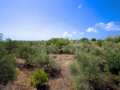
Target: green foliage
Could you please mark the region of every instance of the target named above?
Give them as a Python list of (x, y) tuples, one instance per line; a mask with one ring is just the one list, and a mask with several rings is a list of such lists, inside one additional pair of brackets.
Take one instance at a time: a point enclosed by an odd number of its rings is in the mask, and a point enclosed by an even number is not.
[(71, 64), (70, 68), (72, 75), (76, 76), (77, 75), (78, 75), (80, 71), (80, 66), (76, 63), (78, 62), (73, 62), (75, 63)]
[[(14, 59), (12, 55), (16, 55), (16, 57), (24, 59), (26, 63), (26, 65), (29, 65), (36, 66), (43, 69), (44, 70), (37, 70), (32, 76), (32, 85), (36, 87), (39, 84), (43, 84), (48, 80), (48, 76), (55, 76), (60, 74), (60, 69), (59, 67), (49, 55), (49, 54), (53, 53), (54, 54), (75, 54), (76, 58), (76, 60), (71, 66), (71, 72), (74, 78), (76, 89), (77, 90), (106, 90), (107, 88), (111, 90), (115, 90), (117, 89), (113, 89), (113, 86), (117, 87), (120, 82), (119, 76), (120, 70), (120, 37), (110, 37), (105, 40), (97, 40), (94, 38), (90, 40), (86, 38), (82, 38), (81, 40), (69, 40), (60, 38), (56, 38), (46, 41), (11, 41), (13, 40), (0, 41), (0, 84), (6, 84), (10, 81), (14, 80), (15, 76), (15, 63)], [(47, 76), (46, 72), (47, 73), (49, 74)], [(110, 83), (111, 84), (113, 85), (111, 87)]]
[(90, 40), (87, 38), (81, 38), (80, 41), (84, 42), (88, 42)]
[(120, 47), (118, 46), (113, 47), (115, 48), (108, 47), (108, 49), (106, 51), (106, 56), (107, 64), (111, 73), (115, 74), (119, 74), (120, 70)]
[(36, 52), (33, 56), (32, 54), (30, 58), (27, 59), (30, 61), (34, 61), (32, 63), (38, 66), (43, 67), (46, 65), (48, 65), (50, 63), (50, 59), (46, 52), (42, 51), (44, 52)]
[(11, 54), (15, 54), (16, 52), (17, 45), (16, 41), (13, 41), (9, 39), (5, 41), (1, 41), (0, 44), (0, 49), (4, 52), (2, 53)]
[(1, 46), (0, 51), (0, 58), (4, 57), (3, 56), (7, 55), (7, 51), (3, 48)]
[(97, 41), (96, 38), (92, 38), (91, 41)]
[(18, 47), (17, 50), (17, 55), (19, 58), (28, 59), (29, 57), (30, 56), (34, 54), (35, 53), (34, 49), (28, 46), (26, 46), (22, 45)]
[(98, 58), (91, 54), (82, 52), (83, 53), (79, 53), (76, 58), (77, 58), (77, 62), (72, 65), (71, 67), (71, 71), (74, 76), (75, 80), (77, 87), (76, 85), (76, 90), (91, 90), (89, 89), (93, 86), (89, 85), (91, 84), (90, 81), (93, 82), (97, 82), (102, 79), (101, 78), (99, 75), (100, 74), (100, 70), (98, 66), (99, 64), (99, 58)]
[(39, 86), (37, 85), (42, 85), (46, 83), (48, 81), (48, 77), (47, 73), (46, 73), (42, 70), (37, 70), (32, 74), (31, 79), (31, 85), (35, 87)]
[(54, 38), (50, 40), (46, 43), (49, 45), (54, 45), (58, 47), (59, 48), (63, 47), (64, 46), (69, 44), (69, 40), (61, 38)]
[(18, 48), (16, 50), (16, 56), (17, 58), (21, 58), (25, 60), (26, 65), (32, 65), (33, 63), (32, 56), (36, 53), (35, 49), (34, 49), (31, 47), (27, 45), (28, 46), (24, 45), (22, 45), (18, 46)]
[(13, 54), (15, 50), (16, 45), (15, 42), (14, 42), (10, 40), (6, 40), (8, 41), (4, 41), (0, 42), (0, 84), (6, 85), (7, 83), (15, 79), (16, 77), (16, 68), (15, 59), (13, 55)]
[(10, 81), (14, 80), (16, 76), (16, 71), (15, 58), (14, 60), (13, 56), (9, 55), (5, 55), (2, 57), (0, 57), (0, 84), (6, 85), (4, 84), (6, 84)]
[(57, 77), (58, 75), (59, 73), (60, 75), (60, 68), (58, 64), (51, 58), (53, 57), (51, 57), (44, 51), (40, 52), (37, 52), (37, 53), (33, 55), (29, 58), (28, 59), (31, 64), (29, 65), (33, 65), (43, 69), (47, 72), (50, 77)]
[(71, 72), (74, 78), (76, 90), (107, 90), (105, 89), (114, 90), (118, 90), (115, 88), (119, 88), (120, 80), (119, 82), (120, 65), (120, 55), (119, 50), (120, 52), (120, 46), (119, 39), (117, 38), (111, 38), (113, 39), (102, 40), (98, 40), (95, 42), (88, 43), (84, 42), (80, 43), (78, 48), (77, 46), (76, 58), (76, 62), (71, 65)]
[(50, 59), (49, 62), (49, 64), (44, 67), (45, 72), (48, 73), (49, 77), (55, 78), (60, 76), (61, 72), (61, 69), (59, 65), (52, 59)]
[(59, 52), (59, 48), (57, 46), (53, 45), (49, 45), (47, 48), (47, 52), (49, 53), (58, 54)]
[(101, 40), (97, 40), (96, 44), (101, 47), (103, 43), (103, 41)]
[(60, 38), (54, 38), (48, 41), (47, 42), (47, 46), (48, 48), (47, 49), (48, 53), (60, 54), (64, 53), (63, 48), (69, 45), (70, 43), (70, 41), (66, 39)]
[(4, 46), (8, 54), (14, 54), (16, 50), (17, 46), (16, 41), (12, 41), (11, 39), (7, 39), (4, 43)]
[(74, 54), (75, 52), (75, 48), (76, 50), (75, 46), (71, 45), (67, 45), (68, 46), (64, 46), (62, 49), (62, 53), (69, 54)]
[(115, 43), (120, 43), (120, 36), (115, 36), (117, 37), (110, 37), (106, 38), (106, 42), (107, 41)]

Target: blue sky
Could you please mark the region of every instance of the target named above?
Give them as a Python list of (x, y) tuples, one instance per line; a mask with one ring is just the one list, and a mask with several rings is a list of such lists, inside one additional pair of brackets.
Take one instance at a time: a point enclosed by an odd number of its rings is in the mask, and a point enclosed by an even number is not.
[(120, 35), (120, 0), (0, 0), (0, 33), (3, 33), (5, 38), (9, 38), (19, 40), (45, 40), (56, 37), (61, 37), (73, 39), (78, 39), (84, 37), (92, 38), (94, 37), (98, 38), (102, 38), (113, 35)]

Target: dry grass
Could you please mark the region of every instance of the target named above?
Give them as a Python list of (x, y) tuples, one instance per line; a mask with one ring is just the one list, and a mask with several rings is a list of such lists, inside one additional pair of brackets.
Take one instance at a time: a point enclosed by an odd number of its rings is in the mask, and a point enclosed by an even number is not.
[(52, 57), (56, 57), (55, 60), (60, 66), (61, 68), (61, 77), (55, 79), (51, 79), (49, 82), (50, 88), (50, 90), (74, 90), (73, 87), (72, 81), (69, 69), (69, 65), (72, 63), (74, 59), (74, 55), (62, 54), (60, 55), (51, 55)]
[[(49, 55), (54, 58), (56, 62), (60, 65), (61, 69), (61, 76), (57, 78), (53, 79), (50, 79), (48, 83), (50, 87), (50, 90), (74, 90), (72, 86), (73, 86), (72, 83), (71, 77), (69, 69), (69, 65), (73, 62), (74, 58), (74, 55), (60, 54), (62, 55), (56, 54), (58, 55)], [(23, 66), (24, 62), (23, 60), (19, 59), (17, 59), (17, 65), (21, 67), (17, 68), (17, 78), (12, 84), (8, 84), (8, 86), (4, 89), (7, 90), (36, 90), (35, 88), (31, 87), (29, 78), (32, 72), (32, 70), (24, 69), (26, 68), (20, 68)]]

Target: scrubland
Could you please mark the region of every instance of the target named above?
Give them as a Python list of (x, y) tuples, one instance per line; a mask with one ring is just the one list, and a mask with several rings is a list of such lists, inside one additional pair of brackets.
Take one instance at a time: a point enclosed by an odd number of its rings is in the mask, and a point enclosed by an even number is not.
[(11, 39), (0, 41), (0, 90), (120, 90), (120, 37), (109, 37), (103, 40), (98, 40), (94, 38), (92, 39), (83, 38), (79, 40), (71, 40), (60, 38), (54, 38), (47, 41), (21, 41), (9, 40)]

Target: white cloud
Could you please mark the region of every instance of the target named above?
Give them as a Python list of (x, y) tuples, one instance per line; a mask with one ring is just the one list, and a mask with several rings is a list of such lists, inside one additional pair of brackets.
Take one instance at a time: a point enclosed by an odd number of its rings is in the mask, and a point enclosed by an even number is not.
[(63, 38), (71, 38), (72, 36), (72, 34), (68, 32), (64, 32), (63, 34)]
[(62, 36), (64, 37), (62, 38), (73, 38), (75, 36), (83, 36), (84, 34), (84, 32), (76, 32), (78, 31), (69, 32), (65, 31), (67, 32), (64, 32)]
[(86, 31), (87, 32), (98, 32), (99, 30), (112, 31), (120, 31), (120, 24), (119, 24), (115, 22), (112, 21), (107, 23), (99, 22), (101, 23), (97, 23), (92, 27), (88, 27)]
[(73, 35), (68, 32), (64, 32), (63, 35), (63, 37), (73, 37), (71, 36)]
[(97, 32), (97, 30), (95, 28), (91, 27), (90, 27), (85, 31), (88, 32)]
[(120, 31), (120, 24), (116, 24), (115, 22), (109, 22), (108, 24), (107, 22), (105, 29), (108, 31)]
[(111, 22), (107, 23), (105, 28), (109, 30), (110, 29), (111, 29), (115, 26), (114, 22)]

